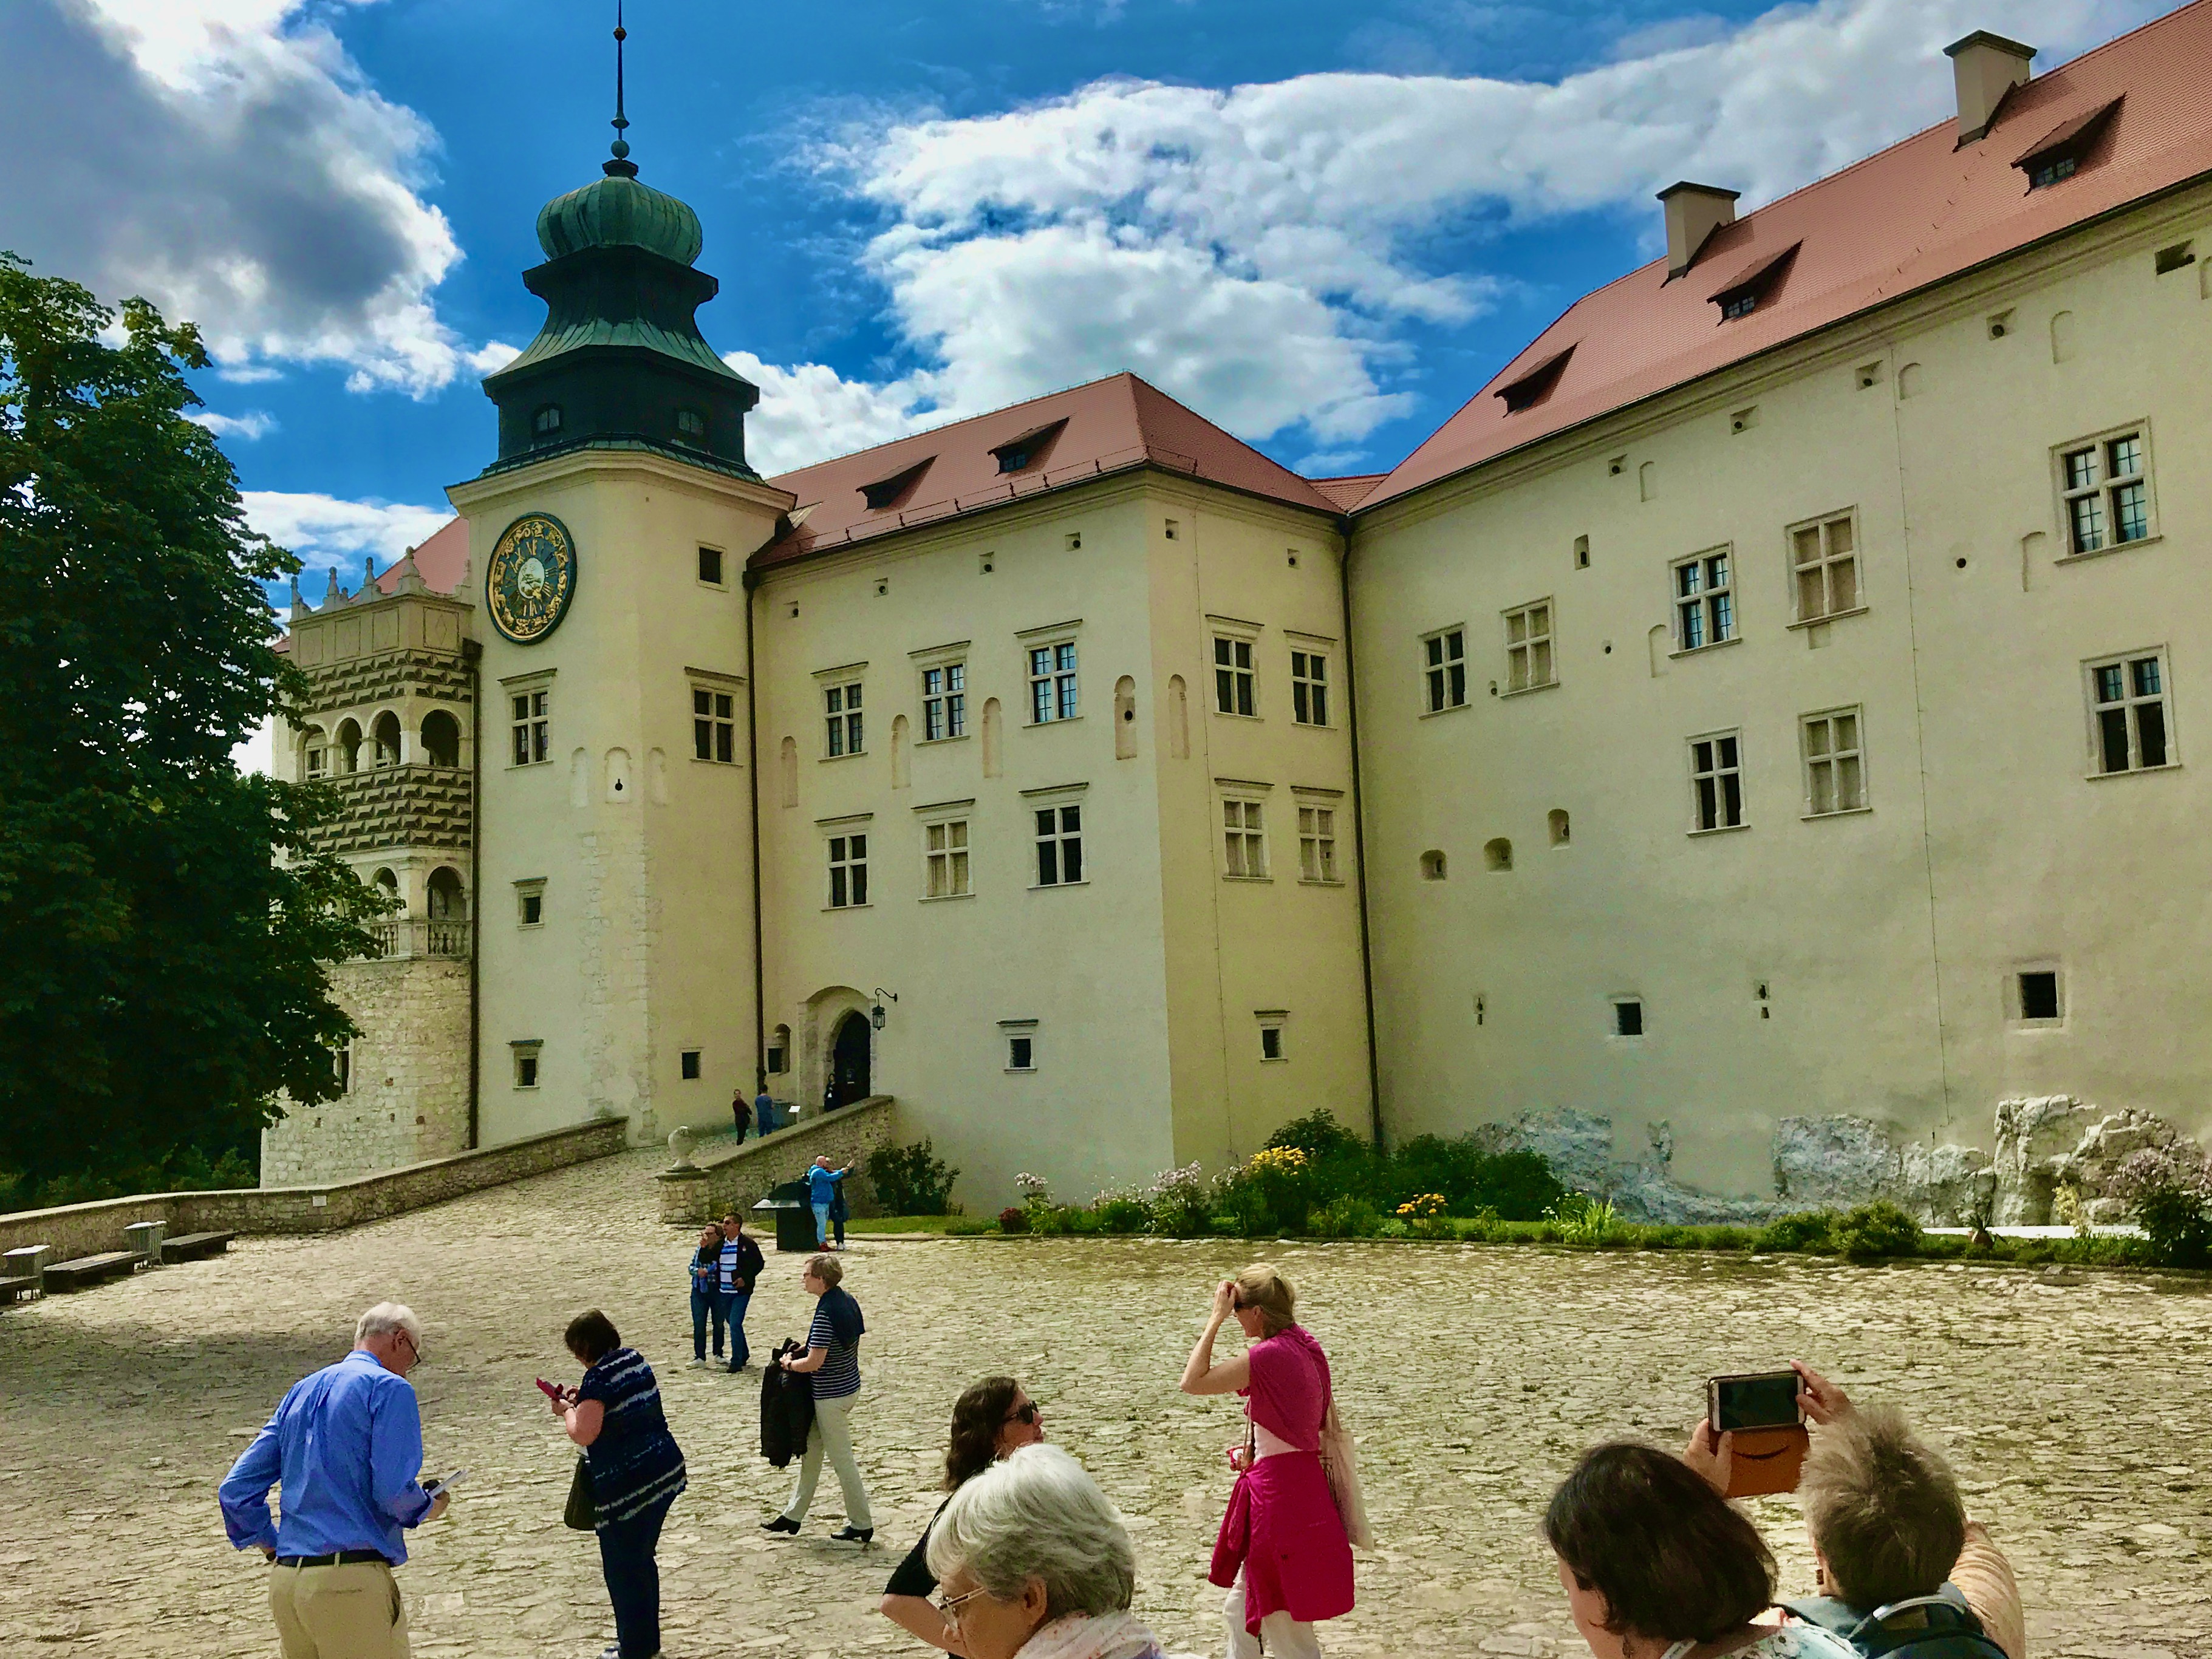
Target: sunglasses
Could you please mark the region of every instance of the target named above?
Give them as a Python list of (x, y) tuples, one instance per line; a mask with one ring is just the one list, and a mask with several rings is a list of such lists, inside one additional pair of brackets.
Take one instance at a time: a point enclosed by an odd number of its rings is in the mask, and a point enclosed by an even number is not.
[(1026, 1401), (1020, 1406), (1014, 1408), (1003, 1421), (1009, 1422), (1018, 1422), (1025, 1425), (1034, 1425), (1040, 1415), (1040, 1408), (1035, 1401)]

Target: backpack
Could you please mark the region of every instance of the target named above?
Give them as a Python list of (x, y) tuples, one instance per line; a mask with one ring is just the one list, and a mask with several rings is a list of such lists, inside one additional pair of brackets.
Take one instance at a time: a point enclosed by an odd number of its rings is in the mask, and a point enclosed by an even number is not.
[[(1865, 1659), (2008, 1659), (2004, 1650), (1988, 1635), (1957, 1590), (1947, 1585), (1943, 1593), (1899, 1601), (1866, 1613), (1832, 1598), (1811, 1598), (1782, 1603), (1786, 1611), (1798, 1619), (1831, 1632)], [(1926, 1622), (1903, 1629), (1887, 1629), (1887, 1621), (1902, 1612), (1923, 1608)]]

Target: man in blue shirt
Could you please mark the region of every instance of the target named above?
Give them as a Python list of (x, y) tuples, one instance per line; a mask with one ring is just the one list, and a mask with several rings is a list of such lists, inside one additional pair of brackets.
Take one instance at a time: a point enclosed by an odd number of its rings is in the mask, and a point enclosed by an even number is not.
[(757, 1133), (763, 1137), (774, 1132), (776, 1127), (775, 1103), (763, 1080), (754, 1103)]
[(831, 1242), (831, 1210), (839, 1195), (841, 1182), (850, 1173), (851, 1166), (833, 1170), (831, 1160), (826, 1154), (817, 1158), (806, 1173), (810, 1202), (816, 1218), (818, 1247), (826, 1249), (836, 1248)]
[[(450, 1498), (429, 1494), (416, 1482), (422, 1456), (418, 1402), (406, 1376), (421, 1358), (421, 1325), (410, 1310), (388, 1302), (370, 1309), (357, 1322), (353, 1350), (343, 1359), (296, 1382), (222, 1482), (218, 1496), (228, 1535), (237, 1548), (258, 1547), (274, 1563), (270, 1600), (285, 1659), (406, 1659), (409, 1650), (403, 1604), (391, 1570), (407, 1558), (402, 1530), (441, 1516)], [(281, 1519), (271, 1522), (267, 1493), (282, 1483)]]

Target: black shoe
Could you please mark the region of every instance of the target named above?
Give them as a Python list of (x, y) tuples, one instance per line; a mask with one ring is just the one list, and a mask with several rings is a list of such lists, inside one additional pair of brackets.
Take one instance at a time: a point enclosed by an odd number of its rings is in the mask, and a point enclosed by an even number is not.
[(769, 1521), (760, 1523), (763, 1530), (774, 1534), (797, 1534), (801, 1529), (799, 1522), (782, 1515), (779, 1515)]
[(853, 1541), (866, 1545), (872, 1539), (873, 1528), (855, 1528), (848, 1523), (843, 1529), (831, 1535), (831, 1541)]

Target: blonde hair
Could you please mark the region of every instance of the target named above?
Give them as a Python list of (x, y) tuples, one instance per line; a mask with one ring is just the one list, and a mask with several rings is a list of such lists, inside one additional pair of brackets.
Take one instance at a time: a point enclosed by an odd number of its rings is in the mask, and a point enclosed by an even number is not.
[(1826, 1562), (1832, 1595), (1862, 1610), (1935, 1592), (1948, 1576), (1964, 1543), (1966, 1511), (1955, 1476), (1941, 1454), (1911, 1432), (1903, 1414), (1892, 1406), (1863, 1407), (1816, 1434), (1805, 1461), (1799, 1493), (1811, 1538)]
[(1255, 1263), (1237, 1275), (1234, 1280), (1238, 1306), (1261, 1311), (1267, 1335), (1275, 1335), (1295, 1322), (1295, 1289), (1272, 1263)]
[(842, 1262), (833, 1255), (817, 1254), (809, 1259), (803, 1272), (812, 1276), (827, 1287), (834, 1289), (841, 1285), (842, 1274)]

